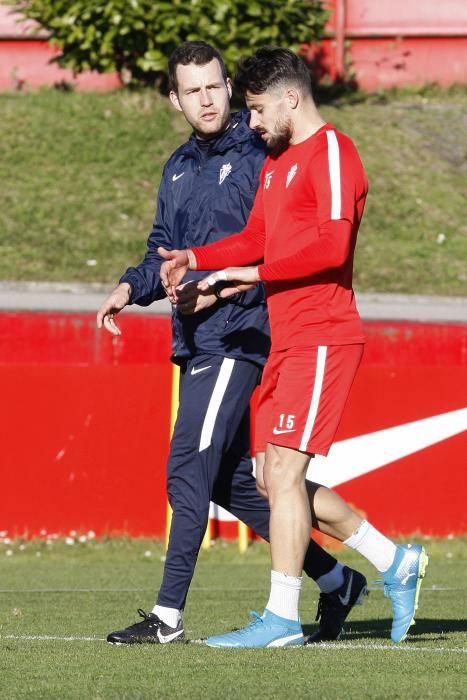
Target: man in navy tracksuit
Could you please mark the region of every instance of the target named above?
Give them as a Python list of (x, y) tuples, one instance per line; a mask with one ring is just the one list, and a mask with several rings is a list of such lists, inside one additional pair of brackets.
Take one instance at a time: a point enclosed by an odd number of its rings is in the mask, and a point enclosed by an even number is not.
[[(234, 514), (265, 539), (269, 539), (269, 505), (256, 489), (250, 454), (249, 400), (260, 376), (269, 348), (269, 331), (263, 286), (248, 289), (234, 297), (222, 298), (222, 287), (202, 295), (192, 281), (207, 274), (193, 272), (186, 278), (173, 314), (173, 361), (181, 366), (180, 403), (167, 466), (167, 488), (173, 515), (163, 581), (152, 613), (139, 612), (143, 620), (107, 636), (110, 643), (171, 643), (184, 639), (182, 614), (208, 519), (210, 500)], [(248, 126), (248, 111), (230, 115), (231, 87), (219, 52), (203, 42), (185, 42), (174, 53), (169, 61), (170, 99), (191, 125), (194, 133), (166, 162), (159, 190), (157, 212), (143, 263), (126, 271), (119, 284), (98, 311), (97, 323), (116, 335), (120, 332), (113, 318), (126, 304), (148, 305), (166, 297), (159, 275), (162, 260), (156, 252), (159, 245), (169, 249), (204, 245), (243, 229), (252, 205), (265, 152), (262, 140)], [(343, 566), (311, 540), (303, 569), (317, 581), (321, 591), (319, 613), (322, 619), (314, 640), (337, 639), (346, 616), (367, 590), (364, 576)], [(344, 592), (344, 605), (337, 594)]]

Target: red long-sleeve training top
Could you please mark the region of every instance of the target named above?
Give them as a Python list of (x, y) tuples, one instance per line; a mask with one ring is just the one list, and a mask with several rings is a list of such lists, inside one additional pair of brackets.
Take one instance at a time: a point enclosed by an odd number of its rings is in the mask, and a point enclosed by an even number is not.
[(242, 232), (208, 246), (193, 249), (197, 269), (220, 269), (230, 266), (242, 266), (262, 262), (259, 266), (260, 279), (265, 282), (272, 337), (272, 350), (282, 350), (292, 347), (362, 343), (364, 337), (352, 287), (353, 259), (357, 235), (363, 212), (368, 186), (366, 175), (358, 153), (352, 141), (329, 124), (325, 125), (302, 143), (290, 146), (277, 156), (268, 156), (261, 173), (259, 187), (247, 225)]

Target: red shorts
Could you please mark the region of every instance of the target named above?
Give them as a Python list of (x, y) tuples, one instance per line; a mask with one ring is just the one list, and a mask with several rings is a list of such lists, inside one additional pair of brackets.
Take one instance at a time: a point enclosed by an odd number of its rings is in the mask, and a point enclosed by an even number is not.
[(263, 373), (256, 416), (255, 452), (264, 452), (267, 442), (312, 454), (327, 455), (335, 436), (346, 402), (348, 395), (363, 354), (363, 344), (329, 346), (313, 346), (309, 348), (294, 348), (270, 354)]

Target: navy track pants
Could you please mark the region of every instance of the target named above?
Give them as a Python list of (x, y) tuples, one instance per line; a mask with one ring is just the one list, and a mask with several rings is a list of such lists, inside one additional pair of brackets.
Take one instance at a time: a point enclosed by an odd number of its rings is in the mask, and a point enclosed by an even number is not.
[[(250, 420), (249, 403), (253, 390), (260, 380), (261, 369), (251, 362), (212, 355), (197, 355), (182, 368), (181, 374), (179, 407), (167, 467), (167, 491), (173, 514), (163, 579), (157, 600), (159, 605), (183, 610), (208, 520), (210, 500), (232, 513), (265, 539), (269, 540), (269, 507), (267, 501), (257, 492), (250, 452)], [(336, 560), (310, 539), (304, 567), (305, 573), (316, 579), (333, 568)]]

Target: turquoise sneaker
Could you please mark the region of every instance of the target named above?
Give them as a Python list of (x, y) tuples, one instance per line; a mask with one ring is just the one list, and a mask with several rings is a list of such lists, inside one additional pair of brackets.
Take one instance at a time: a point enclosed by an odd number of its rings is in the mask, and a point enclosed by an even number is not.
[(291, 646), (304, 644), (304, 639), (300, 622), (291, 620), (278, 616), (266, 609), (261, 617), (255, 610), (249, 613), (254, 620), (244, 628), (222, 635), (209, 637), (206, 641), (207, 646), (226, 648), (258, 648)]
[(391, 638), (393, 642), (398, 643), (404, 640), (411, 625), (415, 624), (414, 616), (418, 606), (418, 600), (421, 583), (426, 571), (428, 560), (425, 550), (421, 545), (398, 545), (394, 561), (390, 568), (383, 575), (384, 594), (391, 600), (393, 612), (393, 620), (391, 632)]

